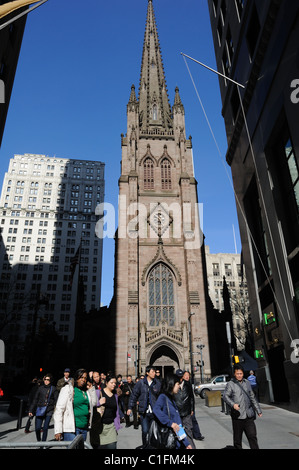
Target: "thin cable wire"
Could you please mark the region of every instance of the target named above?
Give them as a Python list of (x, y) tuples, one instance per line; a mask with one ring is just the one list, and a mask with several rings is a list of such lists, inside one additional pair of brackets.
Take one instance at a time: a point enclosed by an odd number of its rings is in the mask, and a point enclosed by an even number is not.
[[(213, 131), (206, 112), (194, 81), (190, 70), (187, 63), (184, 55), (182, 54), (188, 71), (196, 93), (206, 120), (214, 141), (218, 150), (218, 152), (233, 190), (236, 200), (253, 244), (262, 267), (279, 310), (287, 331), (291, 340), (293, 340), (292, 336), (290, 332), (282, 310), (279, 303), (270, 281), (267, 271), (262, 260), (250, 229), (244, 212), (238, 197), (234, 188), (233, 183), (229, 175), (227, 170), (227, 166), (224, 161), (223, 156), (218, 145), (215, 135)], [(279, 273), (285, 304), (288, 310), (285, 294), (281, 278), (279, 267), (277, 260), (275, 248), (270, 228), (264, 201), (263, 196), (262, 198), (263, 204), (269, 230), (269, 232), (271, 235), (271, 241), (273, 249), (275, 253), (275, 258)], [(238, 85), (237, 85), (241, 107), (243, 115), (252, 156), (255, 164), (255, 157), (251, 140), (249, 132), (246, 118), (240, 94)], [(257, 170), (255, 165), (256, 173), (257, 176)]]

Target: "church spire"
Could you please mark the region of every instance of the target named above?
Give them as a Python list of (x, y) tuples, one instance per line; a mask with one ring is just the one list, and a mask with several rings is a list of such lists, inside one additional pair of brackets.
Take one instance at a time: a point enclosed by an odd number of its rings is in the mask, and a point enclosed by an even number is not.
[(152, 0), (148, 0), (148, 6), (143, 48), (141, 69), (139, 93), (139, 108), (140, 126), (142, 133), (151, 132), (157, 128), (161, 131), (168, 131), (172, 129), (173, 125), (171, 114), (171, 108), (169, 102), (163, 65), (159, 41), (156, 24)]

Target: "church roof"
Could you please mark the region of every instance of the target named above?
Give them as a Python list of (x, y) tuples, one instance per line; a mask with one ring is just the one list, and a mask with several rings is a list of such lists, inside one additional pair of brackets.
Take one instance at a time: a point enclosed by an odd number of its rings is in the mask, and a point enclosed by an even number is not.
[(140, 127), (144, 130), (152, 128), (157, 128), (161, 131), (167, 131), (172, 129), (173, 123), (171, 113), (171, 108), (168, 97), (166, 82), (159, 40), (152, 0), (148, 0), (147, 16), (143, 48), (140, 79), (139, 92), (139, 107)]

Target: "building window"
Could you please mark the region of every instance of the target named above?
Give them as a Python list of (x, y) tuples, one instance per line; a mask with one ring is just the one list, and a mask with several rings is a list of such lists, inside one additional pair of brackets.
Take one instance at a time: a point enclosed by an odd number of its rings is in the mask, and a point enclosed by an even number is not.
[(148, 282), (149, 327), (158, 326), (160, 321), (166, 321), (169, 326), (174, 326), (175, 322), (174, 290), (174, 280), (173, 275), (169, 268), (161, 262), (150, 271)]
[(213, 276), (220, 276), (219, 263), (214, 263), (212, 264), (213, 272)]
[(291, 138), (285, 115), (283, 114), (282, 118), (274, 128), (265, 152), (273, 186), (273, 194), (278, 220), (280, 221), (287, 252), (288, 256), (297, 249), (299, 233), (299, 170), (298, 159)]
[(255, 49), (258, 42), (258, 39), (260, 32), (261, 27), (257, 11), (255, 4), (253, 4), (252, 12), (247, 31), (246, 38), (250, 59), (252, 60), (254, 55)]
[(218, 0), (213, 0), (213, 8), (215, 18), (217, 16)]
[(225, 0), (222, 0), (220, 10), (220, 17), (221, 15), (222, 25), (224, 26), (226, 18), (226, 14), (227, 10), (226, 9), (226, 5)]
[(253, 178), (248, 188), (244, 197), (244, 204), (247, 222), (255, 244), (253, 252), (255, 269), (256, 271), (258, 286), (261, 286), (266, 281), (267, 277), (271, 275), (272, 271), (271, 266), (266, 235), (263, 223), (259, 194), (257, 184), (255, 178)]
[(228, 27), (226, 39), (226, 46), (229, 63), (229, 67), (230, 69), (233, 61), (234, 50), (234, 47), (231, 34), (230, 27)]
[(225, 269), (225, 276), (227, 277), (231, 277), (232, 275), (232, 269), (231, 264), (226, 264), (224, 265)]
[(162, 189), (171, 189), (171, 166), (169, 160), (166, 158), (162, 160), (161, 165), (161, 175)]
[(152, 158), (147, 158), (144, 163), (144, 189), (154, 189), (154, 168), (153, 161), (150, 159)]
[(227, 52), (226, 48), (224, 48), (222, 59), (222, 63), (223, 71), (224, 74), (227, 78), (230, 74), (230, 63)]
[(239, 21), (241, 21), (241, 19), (245, 3), (245, 0), (235, 0), (236, 7), (238, 15)]
[(239, 111), (240, 105), (240, 101), (237, 85), (233, 85), (232, 90), (230, 101), (231, 108), (232, 112), (233, 122), (234, 124), (236, 122)]
[(284, 152), (286, 160), (286, 165), (290, 178), (290, 187), (295, 199), (294, 200), (296, 204), (298, 213), (299, 215), (299, 174), (298, 165), (290, 138), (289, 137), (285, 145)]

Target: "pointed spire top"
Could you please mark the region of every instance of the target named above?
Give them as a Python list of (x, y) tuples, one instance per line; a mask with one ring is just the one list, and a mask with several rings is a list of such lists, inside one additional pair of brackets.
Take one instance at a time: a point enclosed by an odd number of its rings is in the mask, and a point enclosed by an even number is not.
[(132, 83), (131, 90), (129, 101), (127, 105), (127, 112), (131, 111), (136, 112), (138, 109), (138, 102), (136, 96), (135, 89), (135, 85), (133, 84)]
[(179, 90), (178, 86), (176, 86), (175, 91), (175, 98), (174, 103), (177, 104), (181, 104), (181, 99), (179, 94)]
[(174, 101), (173, 112), (176, 112), (180, 110), (180, 111), (184, 113), (184, 107), (181, 100), (179, 92), (179, 89), (176, 85), (175, 92), (175, 97)]
[(139, 94), (140, 125), (145, 130), (153, 127), (168, 131), (173, 127), (171, 115), (171, 109), (168, 98), (165, 75), (159, 41), (152, 0), (148, 0), (147, 15), (142, 57)]
[(130, 96), (129, 101), (130, 102), (136, 103), (137, 101), (135, 90), (135, 86), (133, 83), (131, 87), (131, 92)]

